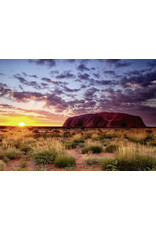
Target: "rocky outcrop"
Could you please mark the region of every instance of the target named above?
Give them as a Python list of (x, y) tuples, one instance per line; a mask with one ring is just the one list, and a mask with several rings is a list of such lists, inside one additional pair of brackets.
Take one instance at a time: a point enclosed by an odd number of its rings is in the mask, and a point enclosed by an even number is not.
[(88, 114), (77, 116), (71, 117), (66, 120), (63, 126), (64, 127), (106, 127), (137, 127), (139, 128), (146, 127), (141, 117), (127, 114), (121, 113), (115, 113), (104, 112), (100, 113), (92, 114)]

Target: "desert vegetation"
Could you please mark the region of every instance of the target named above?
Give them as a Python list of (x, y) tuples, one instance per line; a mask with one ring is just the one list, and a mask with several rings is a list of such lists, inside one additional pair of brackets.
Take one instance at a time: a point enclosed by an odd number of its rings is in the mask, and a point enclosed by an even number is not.
[(149, 171), (156, 170), (156, 128), (115, 128), (70, 128), (34, 127), (0, 127), (0, 171), (55, 171), (59, 170), (78, 171), (97, 171), (101, 170), (106, 171)]

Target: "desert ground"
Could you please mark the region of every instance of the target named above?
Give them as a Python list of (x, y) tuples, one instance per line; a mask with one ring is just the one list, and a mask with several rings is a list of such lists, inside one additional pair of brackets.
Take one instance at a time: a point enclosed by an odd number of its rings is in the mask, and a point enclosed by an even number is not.
[(37, 127), (0, 127), (0, 170), (3, 171), (156, 171), (156, 128), (69, 128)]

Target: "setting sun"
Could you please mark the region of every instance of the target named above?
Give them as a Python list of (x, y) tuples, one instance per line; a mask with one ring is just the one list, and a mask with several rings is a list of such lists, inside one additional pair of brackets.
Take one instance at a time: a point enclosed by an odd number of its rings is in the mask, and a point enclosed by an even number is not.
[(26, 125), (25, 124), (24, 122), (20, 122), (18, 125), (22, 127)]

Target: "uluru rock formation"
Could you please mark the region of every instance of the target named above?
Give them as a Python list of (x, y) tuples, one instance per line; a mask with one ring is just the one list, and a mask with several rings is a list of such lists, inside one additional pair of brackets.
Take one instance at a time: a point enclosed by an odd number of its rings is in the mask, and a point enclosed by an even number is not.
[(67, 119), (63, 125), (63, 127), (68, 127), (66, 128), (75, 127), (92, 127), (90, 128), (97, 127), (136, 127), (141, 128), (146, 127), (146, 126), (141, 118), (142, 117), (121, 113), (103, 112), (100, 113), (92, 114), (88, 114), (77, 116), (71, 117)]

